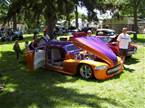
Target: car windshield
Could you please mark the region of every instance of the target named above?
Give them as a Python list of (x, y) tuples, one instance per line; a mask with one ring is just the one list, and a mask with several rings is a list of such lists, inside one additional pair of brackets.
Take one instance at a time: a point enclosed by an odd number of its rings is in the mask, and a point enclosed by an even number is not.
[(114, 31), (98, 31), (97, 30), (96, 35), (104, 35), (111, 36), (116, 35), (116, 32)]
[(109, 37), (99, 37), (99, 40), (100, 38), (103, 42), (107, 43), (111, 41), (113, 39)]
[(114, 32), (108, 32), (108, 36), (109, 34), (111, 36), (117, 34)]
[(67, 44), (66, 49), (67, 51), (71, 51), (80, 50), (79, 48), (72, 44), (68, 45)]

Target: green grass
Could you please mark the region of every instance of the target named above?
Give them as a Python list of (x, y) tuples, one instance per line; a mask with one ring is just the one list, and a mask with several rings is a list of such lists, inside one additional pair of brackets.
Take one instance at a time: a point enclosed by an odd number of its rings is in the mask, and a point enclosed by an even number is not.
[[(138, 43), (139, 44), (145, 44), (145, 34), (137, 34), (137, 38), (139, 39), (135, 40), (132, 41), (134, 41)], [(132, 40), (133, 38), (133, 35), (131, 35)]]
[[(23, 56), (21, 56), (21, 62), (17, 63), (14, 53), (12, 49), (13, 42), (6, 42), (0, 43), (0, 72), (4, 76), (0, 79), (5, 83), (5, 88), (3, 92), (0, 93), (0, 108), (144, 108), (145, 106), (145, 48), (142, 42), (141, 44), (139, 40), (138, 50), (136, 54), (131, 58), (126, 61), (125, 67), (126, 67), (122, 74), (113, 78), (104, 81), (100, 81), (93, 79), (87, 81), (83, 79), (79, 76), (70, 76), (62, 74), (56, 72), (52, 72), (44, 69), (40, 69), (35, 72), (29, 72), (23, 62)], [(24, 49), (24, 43), (25, 42), (21, 41), (21, 48)], [(31, 39), (31, 36), (27, 36), (27, 39)]]

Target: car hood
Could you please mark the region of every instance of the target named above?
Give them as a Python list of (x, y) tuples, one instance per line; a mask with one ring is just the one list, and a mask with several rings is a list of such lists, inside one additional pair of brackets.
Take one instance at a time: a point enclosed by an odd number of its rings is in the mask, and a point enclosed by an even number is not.
[(79, 37), (73, 38), (71, 39), (74, 44), (80, 48), (82, 48), (82, 49), (87, 51), (93, 54), (99, 58), (100, 59), (104, 61), (110, 65), (112, 67), (117, 64), (117, 57), (113, 51), (102, 41), (98, 38), (94, 36), (90, 36), (92, 37)]

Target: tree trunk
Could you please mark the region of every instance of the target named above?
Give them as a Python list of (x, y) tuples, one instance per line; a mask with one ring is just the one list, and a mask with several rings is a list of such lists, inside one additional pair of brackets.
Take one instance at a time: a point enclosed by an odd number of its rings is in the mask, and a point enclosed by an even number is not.
[(133, 30), (136, 31), (136, 32), (133, 37), (135, 39), (137, 39), (138, 28), (137, 17), (137, 9), (138, 8), (134, 7), (134, 13), (133, 11), (134, 21), (134, 26)]
[(13, 29), (16, 30), (17, 30), (17, 23), (16, 16), (16, 12), (13, 16)]
[(91, 23), (91, 12), (89, 10), (87, 14), (88, 14), (88, 21), (89, 23), (87, 25), (88, 28), (89, 26), (90, 21)]
[(76, 24), (76, 28), (80, 27), (79, 26), (78, 19), (78, 8), (76, 3), (75, 10), (76, 8), (75, 12), (75, 16)]
[(71, 26), (70, 21), (69, 14), (66, 15), (67, 24), (67, 28), (69, 28)]
[(54, 30), (56, 22), (57, 21), (56, 16), (49, 16), (47, 19), (47, 24), (48, 34), (50, 38), (50, 39), (54, 39), (55, 38), (54, 35)]

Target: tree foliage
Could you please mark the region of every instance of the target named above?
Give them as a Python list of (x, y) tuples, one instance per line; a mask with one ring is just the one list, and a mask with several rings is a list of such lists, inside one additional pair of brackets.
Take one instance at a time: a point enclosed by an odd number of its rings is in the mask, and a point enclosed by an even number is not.
[(7, 11), (9, 7), (10, 0), (0, 0), (0, 21), (3, 21), (7, 14)]
[[(121, 15), (126, 16), (124, 15), (129, 16), (133, 16), (134, 18), (134, 26), (133, 30), (137, 32), (138, 31), (138, 27), (137, 18), (140, 16), (144, 16), (145, 18), (144, 14), (145, 16), (145, 12), (144, 9), (145, 11), (144, 3), (145, 5), (145, 0), (103, 0), (104, 2), (103, 1), (103, 6), (106, 6), (107, 8), (110, 7), (115, 9), (119, 9), (119, 13), (120, 11)], [(134, 39), (137, 39), (137, 35), (134, 35)]]
[[(94, 19), (95, 13), (93, 12), (94, 8), (97, 8), (103, 11), (107, 9), (113, 9), (111, 10), (119, 9), (120, 13), (122, 13), (122, 15), (130, 15), (134, 17), (134, 30), (137, 31), (137, 18), (139, 15), (143, 15), (145, 14), (144, 9), (144, 5), (143, 5), (145, 2), (144, 0), (0, 0), (0, 13), (4, 15), (7, 13), (6, 21), (8, 21), (12, 19), (15, 21), (16, 21), (19, 15), (23, 17), (21, 18), (31, 26), (36, 26), (40, 24), (40, 18), (45, 19), (46, 22), (45, 23), (48, 27), (48, 33), (53, 39), (53, 30), (55, 26), (56, 22), (62, 15), (66, 16), (66, 19), (69, 20), (69, 14), (74, 10), (77, 5), (81, 6), (85, 6), (88, 10), (89, 21), (90, 19), (91, 21), (93, 17)], [(32, 22), (31, 23), (31, 24), (28, 23)], [(77, 11), (76, 14), (77, 16)], [(8, 9), (8, 13), (7, 11)]]
[(35, 24), (39, 24), (39, 20), (41, 16), (45, 16), (44, 17), (46, 20), (46, 24), (48, 27), (48, 33), (52, 39), (53, 37), (53, 29), (59, 16), (63, 15), (67, 15), (66, 16), (74, 10), (75, 6), (79, 4), (80, 3), (88, 8), (89, 11), (92, 11), (95, 6), (97, 0), (11, 0), (12, 2), (9, 7), (6, 20), (8, 20), (7, 21), (11, 19), (16, 15), (20, 14), (23, 15), (27, 23), (28, 19), (35, 23)]

